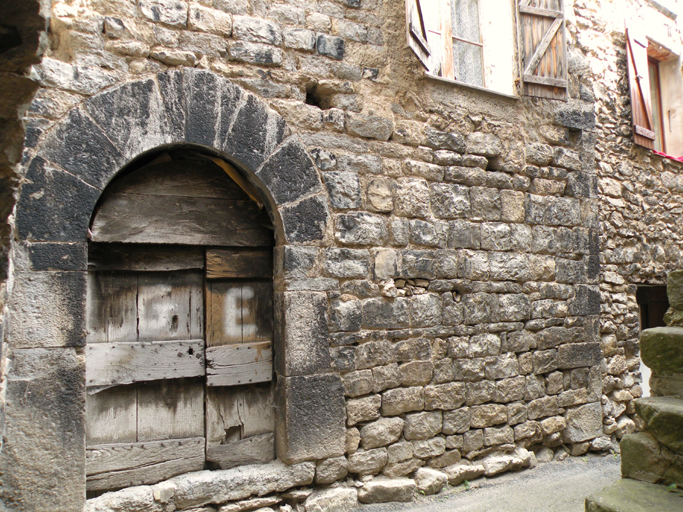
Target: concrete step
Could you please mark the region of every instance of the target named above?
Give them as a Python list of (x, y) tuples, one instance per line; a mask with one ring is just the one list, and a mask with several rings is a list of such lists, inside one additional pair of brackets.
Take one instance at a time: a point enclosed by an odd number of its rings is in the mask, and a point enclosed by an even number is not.
[(683, 400), (677, 398), (665, 397), (650, 397), (646, 398), (642, 398), (636, 401), (636, 411), (645, 422), (645, 426), (644, 430), (650, 433), (662, 444), (677, 454), (683, 455)]
[(622, 477), (646, 482), (666, 485), (675, 484), (683, 488), (683, 456), (676, 454), (658, 442), (656, 438), (646, 431), (625, 436), (620, 443), (621, 465)]
[(680, 489), (671, 492), (664, 486), (628, 479), (623, 479), (586, 499), (585, 512), (681, 512), (683, 508), (683, 493)]

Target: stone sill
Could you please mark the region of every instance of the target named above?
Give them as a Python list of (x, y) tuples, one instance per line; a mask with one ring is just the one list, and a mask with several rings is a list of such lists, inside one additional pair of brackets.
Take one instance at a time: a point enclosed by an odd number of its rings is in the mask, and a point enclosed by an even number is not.
[(521, 100), (520, 96), (503, 93), (483, 87), (469, 84), (462, 82), (449, 79), (425, 73), (425, 77), (431, 80), (454, 85), (464, 88), (479, 91), (493, 95), (515, 100)]

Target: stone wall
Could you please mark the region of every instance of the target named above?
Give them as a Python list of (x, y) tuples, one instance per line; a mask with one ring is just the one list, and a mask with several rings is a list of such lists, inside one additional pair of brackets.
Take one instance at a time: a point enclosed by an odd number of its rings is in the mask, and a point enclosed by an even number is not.
[[(665, 241), (669, 228), (657, 205), (657, 194), (670, 197), (676, 186), (675, 171), (630, 145), (623, 33), (598, 34), (601, 18), (579, 0), (567, 8), (570, 86), (568, 102), (511, 97), (427, 79), (405, 42), (404, 2), (381, 0), (337, 0), (272, 2), (241, 0), (72, 0), (53, 3), (49, 50), (30, 75), (42, 84), (27, 114), (26, 162), (54, 137), (49, 131), (88, 98), (123, 82), (151, 77), (167, 69), (193, 67), (209, 71), (250, 92), (283, 117), (290, 131), (305, 147), (325, 188), (323, 209), (332, 217), (319, 234), (298, 233), (300, 244), (279, 240), (277, 288), (285, 310), (303, 312), (299, 319), (321, 351), (298, 356), (341, 377), (346, 399), (346, 446), (343, 454), (325, 459), (303, 443), (296, 460), (317, 460), (315, 481), (323, 485), (350, 475), (408, 475), (423, 465), (440, 468), (521, 448), (533, 449), (543, 460), (611, 448), (611, 433), (630, 430), (631, 398), (637, 395), (637, 311), (632, 283), (663, 277), (664, 269), (678, 262), (678, 251), (662, 246), (664, 262), (644, 232)], [(269, 188), (288, 202), (287, 183), (263, 174)], [(653, 207), (647, 211), (662, 223), (645, 221), (642, 204)], [(285, 344), (301, 335), (292, 329), (282, 333)], [(292, 216), (309, 216), (317, 213), (294, 207)], [(610, 187), (618, 171), (623, 177), (620, 188)], [(640, 267), (633, 266), (635, 253), (642, 254)], [(649, 181), (660, 175), (665, 188)], [(652, 189), (648, 200), (634, 198)]]
[[(602, 403), (605, 416), (605, 434), (619, 438), (633, 430), (634, 399), (642, 395), (638, 338), (640, 326), (636, 291), (638, 285), (665, 285), (667, 273), (681, 267), (681, 230), (678, 218), (683, 200), (683, 186), (679, 185), (683, 165), (679, 162), (658, 156), (632, 142), (631, 110), (627, 67), (623, 12), (610, 9), (614, 2), (576, 2), (570, 27), (585, 58), (580, 74), (589, 86), (583, 92), (587, 100), (594, 101), (597, 116), (596, 131), (596, 169), (599, 182), (601, 323), (600, 328), (602, 353), (605, 359)], [(680, 43), (680, 33), (673, 19), (661, 13), (652, 2), (633, 0), (622, 7), (632, 15), (639, 14), (672, 26), (671, 38)], [(662, 37), (661, 31), (651, 36)]]

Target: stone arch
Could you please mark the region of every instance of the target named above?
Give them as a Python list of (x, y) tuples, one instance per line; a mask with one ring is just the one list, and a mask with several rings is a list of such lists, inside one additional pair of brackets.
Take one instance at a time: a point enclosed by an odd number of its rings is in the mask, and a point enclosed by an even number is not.
[[(77, 242), (86, 240), (88, 222), (96, 200), (115, 174), (134, 158), (147, 151), (169, 144), (197, 144), (218, 152), (231, 161), (265, 196), (276, 227), (278, 245), (310, 243), (323, 239), (329, 222), (329, 214), (322, 184), (309, 155), (282, 118), (253, 95), (214, 73), (189, 68), (161, 73), (154, 77), (126, 83), (93, 96), (71, 111), (45, 136), (28, 168), (26, 179), (16, 210), (16, 226), (19, 240)], [(73, 220), (65, 226), (64, 219)]]
[[(276, 228), (275, 307), (275, 342), (277, 383), (276, 396), (278, 407), (276, 423), (277, 455), (285, 464), (340, 456), (344, 451), (346, 413), (341, 378), (332, 369), (327, 332), (327, 298), (325, 292), (291, 291), (283, 277), (289, 263), (315, 248), (294, 245), (321, 246), (331, 226), (326, 191), (307, 151), (280, 116), (253, 95), (212, 72), (181, 68), (117, 86), (87, 99), (37, 139), (25, 141), (28, 152), (25, 177), (15, 211), (15, 250), (23, 255), (16, 270), (6, 332), (8, 346), (21, 372), (8, 376), (6, 413), (8, 428), (1, 464), (22, 469), (5, 487), (3, 494), (11, 503), (34, 502), (46, 509), (81, 510), (85, 493), (84, 448), (85, 367), (78, 351), (85, 345), (85, 302), (88, 228), (94, 208), (103, 190), (119, 171), (143, 153), (170, 145), (183, 144), (199, 145), (231, 161), (263, 195)], [(30, 444), (21, 431), (33, 431), (36, 423), (41, 430)], [(32, 379), (33, 393), (25, 395), (25, 379)], [(45, 423), (45, 415), (52, 416), (57, 420)]]

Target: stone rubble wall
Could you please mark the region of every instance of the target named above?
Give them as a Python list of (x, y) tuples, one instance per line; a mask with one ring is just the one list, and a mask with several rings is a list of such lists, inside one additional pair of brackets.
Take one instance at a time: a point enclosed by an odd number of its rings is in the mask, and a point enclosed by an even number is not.
[(681, 246), (683, 235), (678, 217), (683, 203), (683, 183), (680, 177), (683, 163), (653, 155), (651, 151), (633, 144), (631, 112), (624, 25), (625, 13), (657, 16), (672, 27), (672, 36), (680, 42), (680, 32), (672, 20), (655, 11), (655, 6), (644, 0), (619, 1), (619, 9), (612, 9), (613, 1), (589, 1), (575, 2), (569, 29), (586, 58), (579, 72), (587, 87), (581, 87), (580, 96), (595, 104), (596, 121), (596, 169), (599, 189), (600, 249), (601, 274), (600, 279), (601, 309), (600, 325), (601, 347), (604, 358), (602, 403), (605, 417), (604, 432), (615, 440), (634, 430), (635, 408), (633, 399), (642, 395), (639, 348), (639, 310), (636, 297), (637, 285), (665, 285), (667, 273), (681, 267)]
[[(601, 34), (600, 17), (579, 0), (568, 6), (570, 97), (568, 102), (506, 97), (422, 78), (421, 66), (406, 45), (403, 2), (383, 0), (339, 0), (268, 2), (257, 0), (72, 0), (53, 3), (49, 51), (30, 76), (42, 84), (27, 114), (26, 161), (47, 130), (87, 98), (113, 85), (183, 66), (210, 70), (259, 96), (284, 119), (310, 153), (326, 188), (333, 221), (321, 243), (279, 247), (277, 291), (286, 291), (290, 306), (315, 304), (308, 322), (311, 335), (328, 339), (331, 365), (342, 377), (346, 399), (347, 443), (343, 456), (317, 461), (314, 482), (323, 486), (351, 475), (402, 477), (422, 467), (441, 468), (528, 448), (545, 460), (612, 448), (612, 441), (633, 428), (631, 398), (639, 396), (635, 283), (657, 278), (680, 257), (673, 243), (662, 255), (639, 234), (655, 232), (661, 241), (676, 228), (659, 209), (658, 194), (675, 201), (674, 188), (659, 187), (652, 175), (672, 183), (673, 164), (651, 161), (628, 141), (630, 127), (623, 33)], [(609, 186), (623, 168), (620, 196)], [(646, 223), (641, 210), (645, 203), (652, 217)], [(651, 190), (647, 200), (632, 199)]]

